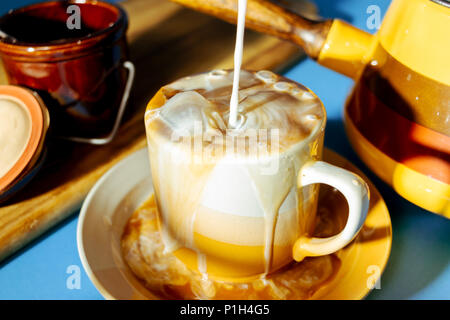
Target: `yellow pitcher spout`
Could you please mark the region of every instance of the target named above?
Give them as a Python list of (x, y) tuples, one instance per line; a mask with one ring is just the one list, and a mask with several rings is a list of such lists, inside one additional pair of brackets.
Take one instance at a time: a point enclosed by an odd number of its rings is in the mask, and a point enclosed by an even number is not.
[(334, 19), (317, 59), (320, 64), (354, 79), (361, 73), (364, 67), (369, 61), (372, 55), (374, 41), (374, 36), (347, 23), (340, 20)]

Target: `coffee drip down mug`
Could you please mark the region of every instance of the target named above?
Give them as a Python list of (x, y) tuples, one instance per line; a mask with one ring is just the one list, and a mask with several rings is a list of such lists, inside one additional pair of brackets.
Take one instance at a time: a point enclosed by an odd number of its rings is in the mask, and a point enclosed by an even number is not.
[[(345, 122), (347, 133), (354, 148), (363, 161), (381, 178), (390, 185), (403, 197), (415, 204), (430, 211), (450, 218), (450, 60), (448, 56), (450, 49), (450, 0), (393, 0), (378, 33), (371, 35), (340, 20), (311, 21), (266, 0), (248, 0), (246, 27), (288, 40), (304, 48), (305, 52), (319, 63), (354, 79), (356, 83), (346, 105)], [(237, 12), (237, 0), (173, 0), (179, 3), (235, 24)]]

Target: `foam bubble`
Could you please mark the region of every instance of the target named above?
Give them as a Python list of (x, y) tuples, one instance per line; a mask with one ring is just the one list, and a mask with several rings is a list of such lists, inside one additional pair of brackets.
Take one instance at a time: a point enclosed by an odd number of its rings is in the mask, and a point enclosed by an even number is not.
[(263, 71), (259, 71), (255, 74), (257, 78), (258, 78), (266, 83), (274, 83), (277, 79), (278, 78), (277, 75), (271, 72), (266, 70), (261, 70)]
[(278, 82), (274, 84), (274, 88), (277, 90), (282, 91), (291, 91), (289, 90), (293, 89), (293, 85), (287, 82), (281, 81), (283, 82)]
[(317, 99), (313, 94), (307, 91), (305, 91), (302, 96), (303, 99), (308, 100), (312, 100)]
[(211, 70), (213, 71), (209, 72), (209, 76), (216, 77), (222, 77), (226, 75), (227, 73), (227, 71), (220, 69), (216, 70)]

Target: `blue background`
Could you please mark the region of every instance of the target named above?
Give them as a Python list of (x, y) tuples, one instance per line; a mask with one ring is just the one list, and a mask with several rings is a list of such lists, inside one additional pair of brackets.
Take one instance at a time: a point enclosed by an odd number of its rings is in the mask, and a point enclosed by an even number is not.
[[(320, 96), (327, 108), (328, 120), (325, 145), (349, 159), (363, 170), (368, 177), (375, 183), (383, 196), (390, 211), (393, 227), (393, 243), (391, 255), (386, 269), (381, 278), (381, 289), (373, 290), (367, 299), (450, 299), (450, 221), (436, 215), (431, 214), (411, 204), (397, 195), (386, 185), (373, 175), (357, 157), (351, 148), (345, 134), (342, 122), (342, 112), (345, 100), (351, 89), (353, 81), (341, 75), (322, 67), (310, 60), (305, 60), (285, 71), (286, 76), (307, 86)], [(76, 245), (76, 229), (78, 218), (78, 212), (0, 264), (0, 299), (102, 299), (82, 268)], [(378, 5), (383, 16), (390, 2), (386, 0), (315, 0), (323, 17), (337, 17), (350, 22), (360, 28), (372, 33), (377, 30), (368, 30), (366, 22), (369, 15), (366, 11), (369, 5)], [(66, 270), (72, 265), (78, 266), (81, 271), (81, 289), (68, 289), (66, 283), (70, 275)], [(0, 4), (0, 15), (10, 9), (38, 1), (24, 0), (2, 0)]]

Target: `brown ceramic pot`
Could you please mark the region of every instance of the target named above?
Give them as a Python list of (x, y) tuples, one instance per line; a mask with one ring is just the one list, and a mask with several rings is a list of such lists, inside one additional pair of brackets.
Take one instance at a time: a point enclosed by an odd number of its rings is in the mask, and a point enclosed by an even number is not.
[(90, 138), (108, 135), (113, 130), (119, 109), (126, 95), (127, 79), (130, 75), (123, 66), (128, 57), (126, 38), (128, 20), (125, 11), (119, 6), (99, 1), (89, 0), (68, 0), (41, 3), (14, 10), (0, 18), (0, 29), (4, 35), (0, 40), (0, 55), (10, 83), (26, 87), (37, 91), (49, 109), (52, 120), (52, 133), (57, 136)]

